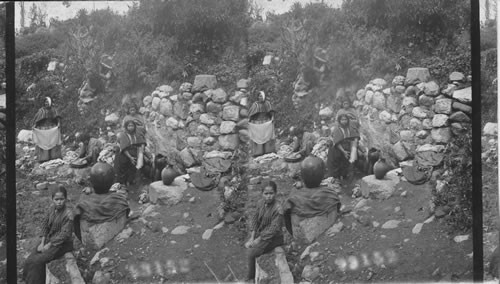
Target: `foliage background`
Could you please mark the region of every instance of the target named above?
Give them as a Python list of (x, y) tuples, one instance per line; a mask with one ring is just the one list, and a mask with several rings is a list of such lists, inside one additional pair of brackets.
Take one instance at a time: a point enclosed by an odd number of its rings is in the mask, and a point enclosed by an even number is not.
[[(182, 82), (191, 82), (197, 74), (216, 74), (220, 86), (230, 93), (234, 90), (236, 80), (251, 77), (250, 91), (264, 90), (279, 114), (276, 122), (278, 128), (284, 129), (293, 124), (309, 129), (319, 125), (318, 108), (322, 105), (336, 105), (335, 98), (340, 89), (355, 91), (377, 76), (390, 80), (397, 75), (406, 75), (407, 68), (420, 66), (429, 68), (433, 79), (445, 84), (452, 70), (470, 75), (470, 1), (464, 0), (345, 0), (339, 10), (320, 3), (301, 5), (296, 3), (283, 15), (268, 14), (263, 22), (253, 1), (239, 0), (171, 0), (167, 1), (143, 1), (132, 7), (126, 15), (118, 15), (110, 10), (80, 11), (76, 18), (63, 21), (52, 20), (48, 29), (37, 19), (16, 38), (16, 106), (18, 130), (30, 127), (30, 121), (45, 96), (51, 96), (64, 119), (65, 134), (69, 135), (84, 127), (98, 126), (106, 111), (119, 110), (122, 99), (127, 95), (144, 96), (163, 83), (178, 87)], [(105, 53), (114, 55), (116, 80), (114, 90), (107, 93), (97, 84), (99, 91), (98, 108), (93, 109), (91, 115), (83, 117), (77, 113), (78, 89), (87, 71), (97, 73), (100, 56)], [(496, 121), (496, 23), (490, 23), (482, 27), (482, 76), (483, 121)], [(292, 104), (293, 84), (301, 71), (311, 84), (313, 95), (301, 109), (294, 109)], [(314, 50), (319, 47), (326, 50), (328, 73), (322, 84), (312, 68)], [(55, 58), (66, 65), (64, 71), (53, 73), (46, 72), (47, 64)], [(263, 57), (271, 53), (277, 60), (270, 65), (262, 66)], [(38, 10), (39, 15), (33, 19), (43, 18), (43, 12)]]

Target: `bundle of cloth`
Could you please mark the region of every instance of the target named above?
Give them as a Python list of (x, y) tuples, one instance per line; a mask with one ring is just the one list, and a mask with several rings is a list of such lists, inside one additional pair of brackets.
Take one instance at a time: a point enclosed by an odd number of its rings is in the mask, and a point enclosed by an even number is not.
[(309, 218), (317, 216), (321, 216), (332, 212), (335, 210), (339, 213), (341, 204), (337, 193), (327, 187), (322, 187), (313, 189), (305, 188), (294, 192), (285, 200), (283, 205), (285, 226), (289, 233), (293, 235), (291, 219), (292, 214), (305, 218)]

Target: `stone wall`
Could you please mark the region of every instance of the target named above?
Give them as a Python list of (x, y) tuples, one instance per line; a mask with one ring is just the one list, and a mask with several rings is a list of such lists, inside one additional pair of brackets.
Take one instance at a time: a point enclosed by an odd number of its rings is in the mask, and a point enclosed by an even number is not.
[(444, 145), (450, 142), (455, 136), (463, 134), (470, 126), (472, 109), (471, 104), (472, 95), (471, 87), (467, 85), (467, 80), (464, 75), (458, 72), (453, 72), (449, 77), (449, 83), (441, 86), (431, 79), (428, 68), (409, 68), (406, 77), (397, 76), (389, 83), (382, 79), (375, 79), (369, 82), (364, 89), (359, 90), (352, 99), (360, 121), (361, 144), (368, 149), (373, 147), (381, 150), (383, 156), (394, 166), (403, 161), (413, 159), (418, 151), (428, 150), (430, 145)]
[(139, 110), (144, 116), (146, 120), (148, 147), (155, 154), (167, 151), (178, 150), (185, 166), (190, 167), (199, 165), (204, 157), (220, 157), (229, 159), (242, 142), (248, 142), (248, 134), (246, 126), (248, 112), (247, 107), (247, 95), (246, 91), (247, 83), (244, 79), (237, 82), (237, 90), (231, 96), (224, 90), (217, 87), (216, 77), (212, 75), (197, 75), (193, 83), (183, 83), (178, 90), (174, 90), (171, 86), (165, 85), (159, 87), (149, 95), (143, 98), (143, 106)]

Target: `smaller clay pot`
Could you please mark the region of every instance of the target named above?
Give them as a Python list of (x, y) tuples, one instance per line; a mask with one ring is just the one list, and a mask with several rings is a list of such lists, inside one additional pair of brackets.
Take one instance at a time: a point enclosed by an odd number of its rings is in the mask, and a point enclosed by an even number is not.
[(383, 179), (388, 171), (390, 171), (390, 167), (383, 158), (379, 158), (379, 160), (374, 164), (373, 169), (374, 174), (376, 179)]
[(172, 168), (167, 166), (163, 169), (161, 174), (162, 180), (164, 185), (171, 185), (175, 178), (180, 175), (177, 171)]

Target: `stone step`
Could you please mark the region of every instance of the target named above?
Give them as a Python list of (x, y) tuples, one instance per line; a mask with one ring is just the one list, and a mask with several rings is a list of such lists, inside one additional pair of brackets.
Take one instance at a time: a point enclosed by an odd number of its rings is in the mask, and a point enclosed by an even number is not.
[(62, 257), (58, 259), (53, 261), (46, 266), (46, 283), (50, 284), (54, 284), (63, 283), (60, 279), (53, 274), (51, 270), (60, 271), (53, 268), (56, 266), (65, 265), (65, 270), (68, 275), (64, 275), (65, 280), (64, 283), (79, 284), (86, 284), (82, 277), (77, 265), (76, 259), (72, 252), (68, 252)]
[[(260, 257), (256, 261), (256, 274), (255, 283), (259, 284), (270, 283), (279, 283), (283, 284), (294, 283), (292, 274), (289, 268), (284, 249), (282, 247), (278, 247), (270, 254), (266, 254)], [(265, 271), (262, 267), (266, 267)], [(272, 260), (274, 255), (274, 261)]]

